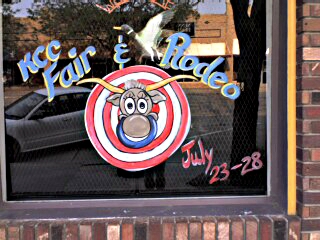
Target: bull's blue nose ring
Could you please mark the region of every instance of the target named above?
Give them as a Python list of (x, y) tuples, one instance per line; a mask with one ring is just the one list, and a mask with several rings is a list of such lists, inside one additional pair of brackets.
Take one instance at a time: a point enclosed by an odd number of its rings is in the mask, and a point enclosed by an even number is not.
[(139, 141), (133, 141), (128, 139), (125, 134), (123, 130), (123, 123), (125, 119), (126, 118), (122, 118), (119, 123), (116, 130), (117, 135), (122, 144), (128, 147), (136, 149), (144, 147), (151, 143), (155, 138), (157, 133), (157, 123), (155, 119), (151, 116), (149, 116), (147, 117), (150, 123), (151, 127), (151, 129), (147, 138), (144, 139)]

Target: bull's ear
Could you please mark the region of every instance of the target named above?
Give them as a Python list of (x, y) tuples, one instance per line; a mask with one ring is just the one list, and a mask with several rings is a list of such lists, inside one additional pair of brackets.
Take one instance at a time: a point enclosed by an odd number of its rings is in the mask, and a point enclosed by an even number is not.
[(156, 104), (162, 101), (165, 101), (166, 99), (166, 98), (160, 91), (156, 90), (151, 90), (153, 91), (149, 91), (148, 93), (150, 96), (152, 100), (152, 102)]
[(107, 102), (109, 102), (113, 104), (114, 106), (118, 106), (120, 105), (120, 101), (121, 95), (120, 93), (116, 93), (107, 98)]

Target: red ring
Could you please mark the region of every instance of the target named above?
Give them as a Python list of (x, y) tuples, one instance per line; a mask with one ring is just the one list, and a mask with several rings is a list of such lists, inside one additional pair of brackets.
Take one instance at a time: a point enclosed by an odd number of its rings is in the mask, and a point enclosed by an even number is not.
[[(112, 104), (107, 102), (104, 108), (104, 116), (103, 114), (104, 127), (106, 134), (111, 142), (115, 148), (120, 149), (124, 152), (131, 153), (140, 153), (149, 151), (160, 145), (169, 135), (170, 134), (173, 123), (173, 108), (171, 99), (167, 92), (162, 88), (158, 90), (165, 95), (167, 99), (166, 102), (166, 107), (168, 112), (167, 115), (166, 126), (163, 132), (153, 141), (148, 145), (142, 148), (137, 149), (131, 148), (129, 148), (123, 145), (119, 140), (112, 129), (112, 127), (110, 123)], [(154, 82), (147, 80), (146, 80), (140, 81), (145, 84), (150, 84)]]
[[(189, 122), (190, 117), (189, 106), (185, 95), (180, 85), (176, 82), (169, 83), (180, 101), (181, 109), (182, 112), (180, 128), (178, 133), (174, 141), (169, 148), (168, 148), (161, 154), (154, 157), (150, 159), (136, 162), (125, 162), (115, 158), (108, 153), (101, 144), (97, 137), (96, 132), (94, 126), (94, 109), (96, 101), (99, 96), (98, 92), (102, 91), (103, 87), (99, 85), (91, 94), (88, 100), (87, 104), (85, 117), (87, 130), (91, 141), (100, 155), (108, 162), (113, 165), (120, 168), (128, 170), (133, 170), (146, 169), (157, 165), (166, 160), (180, 147), (183, 142), (185, 138), (185, 130)], [(170, 77), (167, 73), (159, 69), (153, 67), (147, 66), (133, 66), (124, 69), (120, 71), (117, 71), (107, 76), (106, 80), (109, 82), (115, 79), (120, 77), (131, 73), (144, 72), (150, 72), (159, 76), (164, 79)]]

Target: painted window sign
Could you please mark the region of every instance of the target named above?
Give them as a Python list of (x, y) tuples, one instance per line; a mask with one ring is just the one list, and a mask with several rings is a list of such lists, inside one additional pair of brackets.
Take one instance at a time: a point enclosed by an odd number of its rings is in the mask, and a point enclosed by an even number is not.
[(148, 90), (170, 76), (162, 70), (147, 66), (133, 66), (115, 72), (109, 75), (105, 78), (105, 82), (118, 86), (124, 86), (115, 93), (101, 86), (97, 86), (92, 92), (88, 100), (85, 117), (87, 130), (91, 140), (96, 149), (103, 158), (114, 166), (131, 171), (136, 171), (146, 169), (155, 166), (169, 158), (173, 153), (179, 149), (189, 131), (191, 117), (187, 99), (179, 84), (175, 82), (169, 84), (157, 90)]
[[(86, 129), (92, 143), (102, 158), (116, 167), (131, 171), (144, 170), (155, 166), (166, 160), (177, 150), (184, 141), (189, 131), (191, 118), (189, 106), (186, 96), (176, 80), (186, 78), (194, 79), (201, 78), (201, 82), (215, 89), (221, 89), (221, 94), (233, 100), (240, 96), (240, 88), (235, 83), (228, 83), (228, 78), (225, 73), (214, 71), (218, 65), (222, 63), (225, 59), (220, 57), (210, 64), (200, 63), (198, 58), (194, 56), (184, 56), (184, 52), (191, 44), (191, 38), (186, 33), (175, 33), (166, 40), (168, 46), (164, 54), (159, 52), (156, 45), (163, 27), (172, 19), (174, 12), (167, 10), (150, 19), (141, 34), (136, 34), (130, 26), (124, 25), (113, 29), (121, 30), (129, 35), (134, 33), (134, 38), (142, 51), (142, 56), (149, 56), (153, 62), (157, 57), (160, 61), (159, 67), (169, 66), (173, 69), (186, 71), (193, 70), (193, 76), (179, 75), (172, 77), (162, 70), (147, 66), (135, 66), (124, 68), (124, 64), (131, 59), (122, 59), (121, 55), (128, 52), (127, 44), (123, 43), (121, 34), (119, 38), (119, 42), (115, 47), (115, 54), (114, 59), (120, 66), (120, 70), (113, 72), (103, 79), (87, 79), (80, 81), (78, 80), (91, 70), (87, 56), (94, 56), (96, 52), (95, 48), (90, 46), (77, 57), (76, 48), (69, 49), (68, 58), (75, 59), (59, 72), (52, 74), (57, 65), (61, 46), (58, 40), (51, 41), (46, 48), (42, 46), (38, 47), (31, 58), (31, 53), (27, 53), (24, 59), (18, 63), (24, 81), (28, 81), (29, 75), (28, 69), (32, 73), (36, 73), (41, 68), (45, 68), (50, 60), (52, 64), (43, 74), (44, 79), (48, 92), (48, 100), (52, 101), (54, 97), (54, 84), (58, 79), (61, 86), (68, 89), (74, 81), (78, 84), (93, 82), (103, 85), (95, 88), (88, 99), (85, 116)], [(39, 54), (45, 51), (47, 60), (39, 60)], [(233, 90), (232, 95), (227, 91)], [(60, 50), (57, 54), (53, 50)], [(224, 84), (222, 87), (216, 83)]]
[[(4, 68), (6, 80), (4, 88), (7, 170), (10, 181), (7, 195), (10, 200), (52, 198), (100, 198), (190, 196), (263, 195), (267, 193), (266, 96), (267, 89), (259, 73), (260, 60), (254, 60), (263, 47), (258, 37), (248, 39), (252, 42), (246, 49), (242, 38), (237, 39), (235, 27), (247, 26), (245, 22), (234, 26), (231, 2), (206, 0), (194, 5), (184, 1), (143, 1), (139, 2), (106, 0), (98, 4), (74, 2), (41, 6), (33, 12), (37, 18), (23, 19), (27, 32), (36, 25), (42, 35), (33, 41), (24, 41), (24, 35), (19, 36), (17, 43), (6, 38), (11, 34), (4, 34)], [(207, 7), (212, 2), (221, 7), (221, 11), (213, 11)], [(246, 16), (245, 21), (253, 21), (257, 15), (253, 14), (250, 18)], [(11, 16), (4, 22), (21, 20)], [(250, 80), (255, 80), (257, 85), (250, 85)], [(259, 106), (254, 104), (259, 97)], [(257, 5), (252, 5), (254, 12)]]

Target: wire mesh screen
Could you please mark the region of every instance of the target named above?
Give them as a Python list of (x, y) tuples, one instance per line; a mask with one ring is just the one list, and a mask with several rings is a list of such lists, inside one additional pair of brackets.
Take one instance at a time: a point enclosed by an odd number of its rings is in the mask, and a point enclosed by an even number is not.
[[(5, 4), (3, 13), (4, 69), (4, 91), (6, 138), (7, 193), (9, 200), (42, 199), (117, 198), (199, 196), (262, 195), (267, 193), (266, 118), (266, 86), (264, 68), (265, 38), (265, 10), (263, 1), (230, 1), (208, 1), (197, 2), (188, 1), (179, 4), (166, 1), (127, 2), (107, 11), (98, 7), (93, 3), (34, 4), (23, 9), (15, 4)], [(203, 82), (187, 79), (178, 80), (186, 96), (190, 108), (191, 122), (190, 129), (183, 143), (167, 160), (146, 170), (136, 171), (127, 171), (113, 165), (103, 159), (89, 139), (85, 124), (85, 106), (89, 95), (95, 85), (89, 82), (81, 87), (61, 88), (58, 81), (55, 84), (55, 97), (48, 103), (48, 93), (43, 80), (43, 74), (51, 64), (28, 77), (24, 82), (17, 64), (27, 52), (33, 53), (38, 45), (46, 46), (51, 40), (56, 39), (61, 43), (62, 52), (52, 75), (61, 70), (72, 61), (67, 51), (76, 46), (78, 55), (89, 45), (96, 47), (97, 54), (89, 59), (90, 69), (82, 78), (101, 78), (119, 69), (119, 65), (113, 60), (119, 33), (112, 28), (125, 23), (132, 26), (137, 33), (142, 30), (150, 18), (164, 11), (164, 6), (175, 11), (174, 17), (166, 26), (167, 37), (179, 31), (190, 35), (192, 43), (185, 54), (196, 56), (200, 62), (209, 64), (221, 57), (225, 59), (214, 71), (226, 73), (229, 83), (237, 81), (242, 93), (235, 101), (222, 95), (220, 89), (213, 89)], [(132, 58), (123, 68), (135, 65), (147, 65), (159, 68), (173, 76), (181, 74), (192, 75), (193, 71), (174, 70), (169, 66), (159, 66), (159, 59), (141, 58), (137, 47), (128, 35), (121, 33), (130, 51), (123, 56)], [(165, 36), (162, 41), (164, 51), (167, 45)], [(99, 6), (107, 7), (107, 3), (99, 1)], [(45, 55), (40, 55), (41, 60), (45, 60)]]

